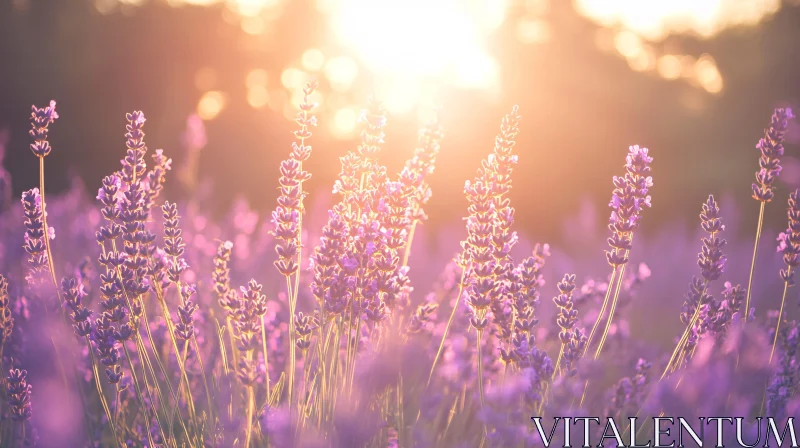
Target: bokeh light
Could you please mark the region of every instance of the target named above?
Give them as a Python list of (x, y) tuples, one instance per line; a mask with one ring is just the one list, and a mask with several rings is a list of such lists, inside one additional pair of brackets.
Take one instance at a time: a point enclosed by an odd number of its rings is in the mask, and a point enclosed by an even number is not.
[[(321, 27), (279, 54), (268, 78), (266, 68), (254, 67), (246, 74), (244, 100), (254, 109), (271, 109), (288, 117), (293, 116), (302, 85), (313, 78), (322, 82), (326, 106), (319, 109), (330, 120), (333, 137), (351, 138), (351, 106), (363, 103), (367, 94), (377, 95), (392, 115), (413, 117), (442, 99), (443, 87), (477, 91), (489, 102), (502, 98), (504, 79), (512, 73), (495, 58), (494, 39), (509, 36), (521, 44), (543, 47), (554, 44), (558, 22), (557, 13), (565, 5), (554, 0), (314, 0), (301, 6), (287, 0), (148, 0), (175, 7), (198, 6), (219, 6), (224, 22), (242, 34), (242, 47), (254, 52), (272, 52), (278, 38), (279, 19), (302, 7), (305, 14), (317, 14)], [(573, 10), (598, 26), (594, 43), (599, 50), (623, 59), (631, 70), (656, 79), (681, 82), (701, 95), (717, 96), (724, 90), (725, 78), (712, 55), (688, 50), (669, 36), (691, 34), (705, 39), (734, 26), (752, 26), (770, 17), (781, 8), (781, 0), (652, 0), (571, 0)], [(224, 73), (217, 67), (197, 67), (193, 85), (203, 94), (196, 111), (206, 119), (214, 119), (225, 107), (227, 98), (216, 91), (222, 89)], [(142, 0), (94, 0), (96, 9), (105, 15), (118, 11), (127, 13), (149, 2)]]
[(200, 99), (197, 106), (197, 114), (204, 120), (212, 120), (217, 117), (219, 113), (223, 110), (226, 104), (226, 99), (224, 93), (217, 91), (208, 91)]
[(622, 27), (650, 40), (660, 40), (672, 33), (693, 33), (707, 38), (729, 27), (739, 25), (754, 25), (765, 17), (775, 13), (780, 8), (780, 0), (737, 1), (715, 0), (681, 0), (659, 1), (623, 0), (575, 0), (574, 4), (580, 13), (606, 27)]

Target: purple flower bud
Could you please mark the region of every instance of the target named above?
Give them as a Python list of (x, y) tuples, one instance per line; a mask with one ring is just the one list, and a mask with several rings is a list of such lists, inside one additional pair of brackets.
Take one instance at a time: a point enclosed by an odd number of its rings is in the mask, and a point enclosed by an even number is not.
[(30, 146), (31, 150), (36, 156), (41, 158), (49, 155), (51, 148), (47, 140), (48, 134), (48, 126), (58, 118), (56, 111), (56, 102), (51, 100), (49, 106), (42, 108), (38, 108), (32, 105), (32, 112), (31, 116), (32, 128), (29, 132), (34, 141)]
[(6, 378), (7, 386), (6, 390), (8, 399), (8, 403), (12, 414), (11, 418), (16, 421), (24, 421), (30, 419), (32, 415), (31, 398), (32, 390), (32, 386), (27, 383), (27, 370), (11, 369), (8, 376)]

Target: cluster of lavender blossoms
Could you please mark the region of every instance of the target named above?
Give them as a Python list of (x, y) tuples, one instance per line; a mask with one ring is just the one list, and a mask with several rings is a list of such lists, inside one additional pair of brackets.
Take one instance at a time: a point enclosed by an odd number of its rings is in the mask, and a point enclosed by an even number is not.
[[(238, 203), (222, 220), (211, 220), (204, 204), (204, 188), (194, 171), (206, 137), (199, 117), (190, 117), (184, 143), (187, 154), (177, 174), (193, 197), (164, 200), (173, 164), (160, 148), (148, 155), (143, 112), (126, 114), (125, 151), (118, 170), (102, 178), (94, 203), (78, 191), (46, 201), (43, 159), (54, 150), (48, 141), (49, 125), (56, 120), (55, 103), (32, 111), (31, 149), (40, 162), (40, 187), (23, 192), (21, 202), (0, 215), (16, 255), (0, 257), (0, 368), (4, 369), (0, 419), (0, 445), (159, 447), (289, 447), (534, 446), (541, 442), (531, 416), (548, 428), (558, 416), (605, 415), (621, 420), (648, 415), (771, 415), (784, 422), (800, 410), (799, 332), (783, 310), (800, 258), (800, 208), (797, 190), (788, 196), (788, 229), (778, 236), (779, 259), (771, 277), (785, 286), (781, 306), (761, 322), (748, 304), (754, 276), (744, 289), (725, 268), (742, 251), (722, 238), (722, 212), (713, 195), (702, 204), (699, 269), (672, 323), (683, 328), (670, 355), (638, 335), (639, 304), (655, 300), (662, 289), (649, 287), (650, 269), (632, 249), (644, 209), (651, 206), (651, 157), (647, 148), (630, 145), (625, 156), (625, 175), (613, 178), (608, 250), (595, 253), (597, 265), (613, 267), (607, 279), (590, 275), (547, 244), (528, 245), (514, 228), (515, 210), (510, 201), (521, 124), (516, 105), (501, 121), (499, 133), (473, 179), (465, 183), (466, 232), (459, 251), (443, 269), (429, 291), (422, 288), (436, 255), (432, 245), (415, 244), (432, 194), (430, 183), (445, 134), (437, 119), (423, 126), (408, 160), (393, 174), (381, 160), (388, 117), (380, 103), (372, 98), (361, 118), (362, 131), (356, 147), (340, 158), (341, 169), (333, 187), (334, 203), (325, 214), (306, 204), (311, 131), (317, 126), (314, 97), (324, 87), (313, 81), (303, 87), (289, 154), (279, 167), (277, 207), (267, 216)], [(762, 205), (774, 199), (791, 111), (779, 108), (759, 145), (761, 168), (753, 192)], [(57, 401), (70, 410), (57, 422), (51, 409)], [(42, 381), (36, 408), (32, 413), (32, 384)], [(56, 242), (50, 219), (67, 238)], [(589, 436), (605, 436), (601, 426)]]

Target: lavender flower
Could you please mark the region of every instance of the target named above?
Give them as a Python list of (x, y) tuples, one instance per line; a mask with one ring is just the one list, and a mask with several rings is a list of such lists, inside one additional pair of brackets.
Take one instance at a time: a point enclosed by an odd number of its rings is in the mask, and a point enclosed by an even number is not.
[(31, 267), (31, 278), (37, 273), (49, 270), (46, 246), (45, 241), (45, 229), (43, 221), (41, 196), (37, 187), (22, 193), (22, 203), (25, 220), (24, 224), (26, 229), (24, 237), (25, 243), (23, 247), (29, 255), (28, 261)]
[(705, 305), (711, 302), (712, 298), (707, 292), (708, 283), (713, 280), (718, 279), (724, 270), (726, 258), (721, 249), (727, 242), (716, 235), (725, 229), (719, 214), (719, 209), (713, 197), (709, 196), (708, 200), (702, 205), (701, 222), (701, 228), (709, 233), (709, 237), (702, 237), (702, 249), (698, 256), (698, 265), (701, 269), (702, 279), (694, 277), (690, 285), (690, 290), (686, 297), (682, 310), (681, 317), (682, 322), (687, 324), (693, 320), (693, 316), (698, 312), (696, 307)]
[(787, 266), (787, 269), (782, 269), (780, 272), (781, 279), (790, 286), (794, 286), (794, 273), (793, 269), (800, 265), (800, 202), (798, 202), (798, 189), (791, 193), (788, 201), (789, 207), (787, 212), (788, 216), (788, 227), (786, 231), (779, 234), (777, 239), (779, 242), (777, 250), (783, 254), (783, 259)]
[(781, 418), (786, 416), (786, 406), (791, 398), (795, 396), (800, 386), (800, 368), (798, 368), (798, 348), (800, 348), (800, 328), (794, 320), (786, 325), (777, 337), (781, 348), (781, 352), (778, 359), (778, 366), (767, 389), (766, 404), (767, 415)]
[(413, 224), (427, 219), (423, 209), (431, 197), (431, 188), (425, 179), (433, 173), (437, 156), (440, 149), (440, 142), (443, 137), (443, 131), (437, 119), (428, 124), (420, 131), (417, 147), (412, 158), (407, 161), (399, 176), (399, 180), (406, 190), (412, 204), (412, 211), (410, 217)]
[(407, 329), (407, 334), (419, 334), (424, 332), (428, 329), (429, 325), (432, 321), (433, 317), (438, 305), (434, 303), (426, 303), (418, 306), (415, 311), (410, 320)]
[(553, 299), (559, 310), (557, 316), (557, 324), (561, 330), (559, 333), (559, 339), (561, 343), (561, 349), (559, 359), (554, 367), (557, 372), (561, 367), (560, 360), (563, 359), (563, 369), (565, 377), (571, 377), (577, 375), (577, 370), (575, 366), (583, 353), (588, 339), (581, 328), (575, 328), (578, 321), (578, 311), (574, 307), (572, 295), (576, 287), (575, 282), (575, 275), (565, 274), (563, 278), (557, 285), (560, 294)]
[(311, 146), (305, 145), (305, 140), (311, 137), (310, 127), (316, 126), (316, 117), (309, 113), (317, 104), (309, 102), (309, 98), (313, 93), (317, 86), (316, 82), (306, 84), (303, 90), (303, 101), (300, 105), (301, 111), (295, 121), (301, 128), (293, 133), (300, 143), (293, 142), (290, 157), (282, 162), (280, 167), (281, 175), (279, 181), (281, 194), (278, 199), (278, 207), (272, 214), (272, 220), (275, 225), (274, 234), (280, 242), (276, 247), (279, 258), (274, 264), (283, 275), (289, 276), (298, 271), (297, 255), (300, 250), (300, 221), (303, 211), (303, 200), (306, 194), (303, 190), (303, 183), (309, 180), (311, 175), (301, 167), (303, 162), (308, 160), (311, 154)]
[(260, 316), (266, 308), (266, 297), (261, 293), (262, 285), (251, 279), (246, 286), (241, 287), (241, 304), (236, 310), (233, 316), (234, 332), (237, 342), (237, 347), (246, 355), (240, 357), (240, 364), (237, 373), (240, 380), (244, 385), (252, 385), (255, 381), (255, 367), (252, 360), (252, 352), (258, 345), (258, 337), (261, 327), (261, 321)]
[(633, 410), (638, 410), (643, 401), (648, 372), (652, 366), (652, 364), (643, 359), (639, 359), (636, 366), (634, 377), (625, 377), (620, 380), (614, 388), (614, 393), (605, 414), (617, 418), (622, 418)]
[(724, 271), (727, 259), (722, 250), (727, 242), (717, 235), (725, 229), (720, 216), (720, 210), (711, 194), (702, 207), (702, 211), (700, 215), (701, 228), (710, 235), (702, 238), (702, 249), (698, 256), (698, 265), (701, 269), (702, 279), (695, 276), (689, 286), (689, 291), (683, 304), (680, 317), (682, 322), (688, 325), (676, 348), (664, 374), (690, 360), (694, 353), (700, 339), (713, 325), (721, 305), (708, 293), (708, 287), (710, 282), (719, 278)]
[(724, 270), (727, 260), (721, 249), (727, 244), (724, 239), (720, 238), (716, 235), (726, 229), (722, 222), (719, 209), (712, 194), (707, 201), (702, 207), (701, 220), (701, 227), (705, 232), (709, 233), (709, 237), (702, 239), (703, 246), (701, 252), (698, 256), (698, 264), (701, 269), (703, 278), (709, 282), (718, 279)]
[(145, 122), (144, 114), (137, 111), (126, 115), (128, 121), (126, 137), (126, 156), (121, 162), (122, 168), (119, 174), (120, 179), (125, 187), (121, 204), (120, 221), (123, 229), (122, 238), (124, 245), (123, 249), (126, 255), (125, 260), (121, 267), (121, 274), (125, 291), (130, 295), (130, 299), (134, 307), (131, 311), (135, 326), (141, 311), (139, 304), (139, 297), (150, 289), (144, 281), (144, 277), (147, 273), (148, 257), (152, 252), (151, 247), (157, 236), (146, 229), (145, 223), (149, 213), (147, 207), (147, 194), (144, 188), (144, 182), (146, 167), (144, 156), (147, 150), (144, 141), (144, 133), (142, 129)]
[[(500, 134), (496, 138), (494, 151), (483, 163), (474, 182), (467, 181), (465, 185), (465, 193), (470, 204), (467, 222), (467, 240), (463, 242), (462, 266), (470, 265), (470, 274), (467, 290), (468, 303), (473, 315), (471, 322), (476, 329), (481, 330), (487, 326), (486, 310), (503, 290), (497, 288), (499, 280), (503, 280), (503, 273), (510, 273), (510, 269), (506, 264), (506, 258), (517, 238), (515, 233), (509, 230), (513, 219), (513, 212), (505, 195), (510, 191), (512, 166), (517, 163), (517, 156), (512, 153), (515, 138), (518, 132), (517, 106), (502, 121)], [(502, 270), (500, 278), (495, 275), (498, 267)]]
[(569, 342), (569, 333), (575, 326), (578, 320), (577, 316), (578, 312), (574, 307), (572, 298), (572, 294), (575, 289), (575, 275), (565, 274), (561, 281), (557, 285), (560, 295), (556, 296), (553, 300), (558, 307), (557, 324), (561, 330), (559, 337), (563, 345)]
[(648, 176), (653, 158), (648, 155), (648, 149), (634, 145), (629, 148), (629, 153), (626, 157), (626, 174), (622, 177), (613, 177), (614, 188), (609, 205), (612, 209), (609, 225), (612, 235), (608, 240), (611, 250), (606, 252), (608, 263), (615, 267), (628, 263), (628, 253), (632, 246), (632, 235), (639, 224), (641, 212), (645, 206), (650, 207), (652, 203), (648, 194), (649, 188), (653, 186), (652, 177)]
[(167, 271), (167, 276), (172, 283), (178, 285), (180, 281), (180, 276), (188, 267), (184, 257), (185, 247), (182, 236), (182, 232), (179, 226), (179, 217), (176, 203), (166, 202), (162, 207), (164, 221), (163, 225), (164, 229), (164, 250), (167, 255), (171, 257)]
[[(106, 368), (105, 372), (111, 384), (115, 384), (119, 382), (123, 375), (121, 364), (121, 360), (117, 346), (117, 340), (114, 334), (118, 333), (111, 319), (117, 317), (113, 314), (106, 311), (95, 321), (94, 330), (91, 335), (91, 340), (94, 341), (100, 361)], [(130, 330), (124, 330), (128, 336)], [(125, 325), (124, 328), (130, 328)]]
[(232, 314), (239, 305), (236, 293), (230, 286), (230, 270), (229, 265), (233, 243), (229, 241), (225, 241), (220, 243), (213, 261), (214, 264), (213, 279), (214, 288), (218, 296), (219, 303), (228, 313)]
[(40, 158), (46, 157), (51, 152), (51, 147), (47, 139), (48, 135), (48, 126), (55, 121), (58, 117), (56, 110), (56, 102), (51, 100), (49, 106), (39, 108), (32, 106), (31, 120), (32, 122), (32, 129), (28, 132), (35, 141), (30, 146), (33, 153)]
[[(14, 318), (12, 314), (8, 292), (8, 280), (0, 273), (0, 348), (4, 346), (6, 342), (11, 336), (14, 326)], [(0, 351), (0, 357), (2, 357), (2, 351)]]
[(192, 299), (196, 292), (196, 285), (182, 285), (180, 295), (182, 301), (178, 308), (178, 321), (175, 325), (176, 337), (183, 341), (189, 340), (195, 335), (194, 314), (198, 309), (198, 305)]
[(311, 336), (313, 331), (316, 327), (313, 316), (305, 315), (300, 311), (294, 318), (295, 320), (295, 330), (297, 334), (296, 346), (302, 351), (305, 352), (310, 347), (311, 341)]
[(8, 403), (12, 414), (11, 418), (16, 421), (25, 421), (30, 419), (32, 415), (31, 398), (32, 390), (32, 386), (27, 383), (27, 370), (11, 369), (6, 379), (7, 386), (6, 391), (8, 399)]
[(145, 203), (146, 201), (145, 209), (149, 210), (154, 206), (159, 195), (163, 189), (163, 185), (165, 181), (167, 171), (171, 170), (172, 159), (163, 155), (163, 149), (156, 149), (152, 157), (154, 164), (153, 168), (146, 174)]
[(91, 334), (92, 330), (91, 319), (92, 312), (83, 305), (82, 300), (86, 295), (82, 284), (75, 278), (71, 277), (62, 279), (61, 286), (63, 301), (63, 307), (71, 311), (69, 315), (73, 323), (73, 329), (77, 337), (83, 338)]
[(788, 121), (794, 117), (790, 108), (776, 108), (772, 117), (770, 127), (766, 129), (764, 137), (760, 139), (756, 147), (760, 152), (759, 164), (760, 169), (756, 174), (756, 183), (752, 183), (753, 194), (753, 198), (763, 203), (771, 201), (775, 197), (772, 189), (774, 181), (780, 174), (782, 168), (780, 163), (780, 159), (784, 154), (784, 149), (783, 144), (786, 130), (788, 126)]
[(723, 299), (710, 319), (711, 323), (709, 331), (716, 337), (719, 342), (723, 342), (734, 321), (741, 318), (741, 311), (743, 307), (745, 298), (745, 292), (741, 285), (734, 286), (729, 282), (725, 282), (722, 293)]

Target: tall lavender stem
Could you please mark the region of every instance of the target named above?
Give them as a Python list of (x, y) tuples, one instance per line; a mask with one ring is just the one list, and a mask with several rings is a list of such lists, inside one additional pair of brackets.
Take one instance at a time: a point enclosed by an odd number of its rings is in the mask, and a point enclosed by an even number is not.
[(792, 110), (788, 108), (776, 108), (772, 116), (770, 127), (766, 129), (764, 137), (760, 139), (756, 147), (761, 153), (759, 160), (760, 169), (756, 174), (756, 183), (752, 183), (753, 198), (760, 202), (760, 208), (750, 271), (748, 281), (743, 320), (746, 323), (750, 314), (750, 304), (752, 292), (752, 287), (760, 237), (762, 233), (765, 205), (774, 198), (773, 186), (774, 180), (780, 175), (781, 169), (780, 158), (784, 153), (783, 143), (789, 120), (793, 118)]
[(781, 325), (787, 292), (789, 287), (794, 286), (794, 273), (793, 269), (800, 265), (800, 197), (798, 197), (800, 191), (796, 190), (790, 194), (788, 202), (789, 207), (787, 212), (788, 218), (788, 226), (787, 230), (778, 236), (779, 244), (777, 250), (783, 254), (783, 260), (787, 266), (786, 270), (781, 270), (780, 275), (784, 283), (782, 298), (771, 352), (769, 362), (771, 365), (775, 350)]
[[(632, 244), (633, 233), (638, 227), (643, 208), (651, 205), (648, 193), (653, 184), (652, 177), (648, 176), (653, 158), (648, 155), (649, 149), (634, 145), (629, 148), (629, 152), (626, 158), (626, 174), (622, 177), (613, 177), (615, 188), (609, 205), (613, 210), (610, 217), (609, 228), (613, 233), (608, 242), (612, 249), (606, 252), (607, 259), (617, 277), (617, 283), (612, 300), (607, 322), (594, 357), (597, 359), (601, 353), (613, 319), (628, 257)], [(608, 286), (607, 297), (613, 286), (613, 272), (612, 281)], [(586, 348), (588, 349), (592, 337), (591, 333)], [(597, 319), (602, 319), (602, 313)]]
[[(276, 227), (274, 234), (280, 242), (276, 247), (279, 258), (274, 264), (286, 279), (289, 308), (289, 346), (288, 387), (290, 408), (294, 408), (294, 401), (296, 353), (296, 341), (295, 316), (299, 290), (300, 272), (302, 261), (302, 216), (304, 212), (303, 200), (306, 194), (303, 190), (303, 183), (310, 179), (310, 174), (303, 170), (303, 162), (311, 156), (311, 146), (305, 145), (305, 141), (312, 136), (310, 128), (316, 126), (316, 117), (309, 113), (316, 105), (308, 100), (317, 87), (317, 82), (308, 82), (303, 90), (303, 101), (299, 106), (301, 110), (294, 121), (300, 126), (293, 134), (298, 141), (293, 143), (291, 157), (281, 163), (280, 194), (278, 201), (278, 207), (273, 213), (273, 222)], [(269, 373), (267, 364), (266, 377), (267, 395), (270, 396), (269, 383)], [(266, 339), (262, 341), (265, 363), (267, 359)]]
[(51, 279), (58, 294), (59, 285), (56, 277), (49, 238), (50, 233), (47, 222), (44, 181), (44, 159), (51, 151), (51, 147), (47, 139), (48, 135), (48, 126), (55, 121), (58, 117), (56, 110), (56, 102), (51, 100), (49, 106), (43, 108), (39, 108), (32, 106), (31, 118), (32, 122), (32, 129), (28, 132), (35, 142), (30, 145), (31, 150), (39, 158), (39, 191), (41, 198), (41, 215), (44, 231), (44, 239), (47, 256), (47, 261)]

